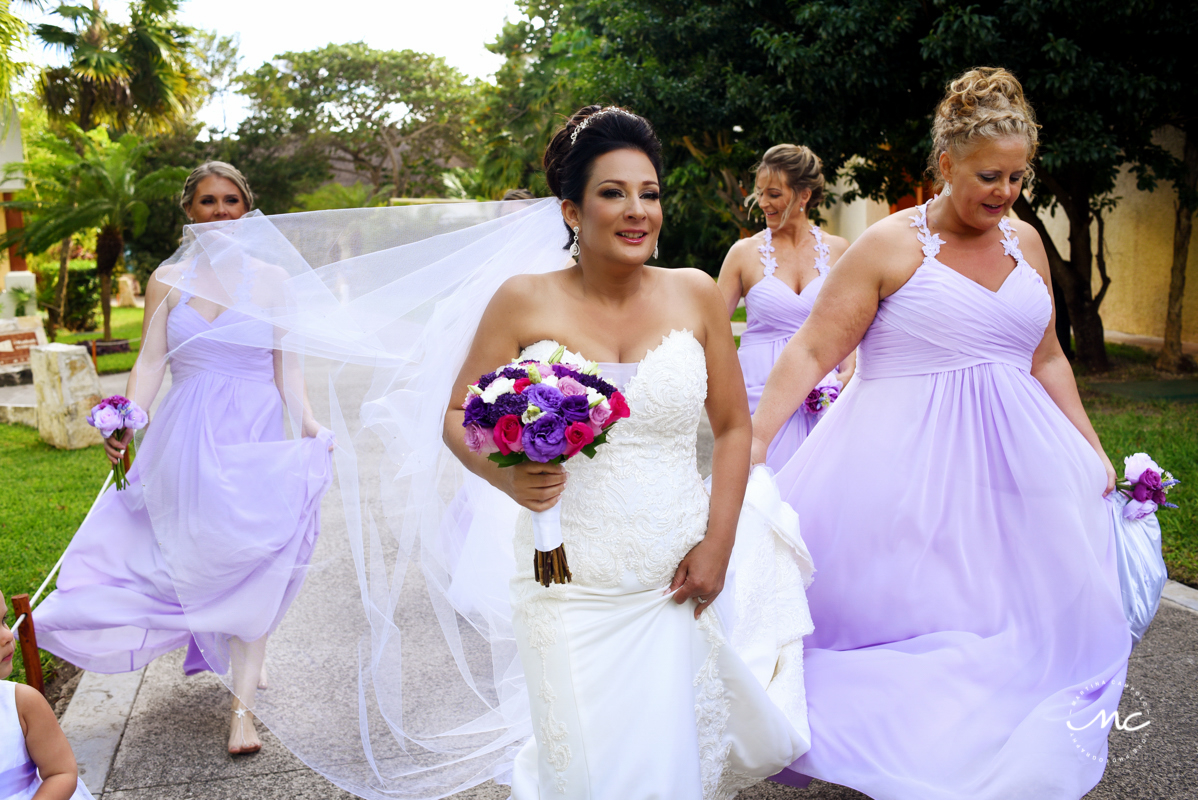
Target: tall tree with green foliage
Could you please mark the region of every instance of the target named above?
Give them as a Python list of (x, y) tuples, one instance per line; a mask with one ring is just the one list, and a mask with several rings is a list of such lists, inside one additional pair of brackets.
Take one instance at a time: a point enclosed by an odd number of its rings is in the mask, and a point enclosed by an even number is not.
[[(1040, 230), (1063, 302), (1059, 311), (1071, 320), (1080, 362), (1097, 371), (1107, 367), (1100, 308), (1108, 283), (1101, 245), (1104, 217), (1118, 200), (1111, 195), (1121, 168), (1135, 169), (1142, 188), (1153, 188), (1162, 160), (1151, 134), (1162, 122), (1160, 98), (1193, 70), (1188, 61), (1196, 17), (1180, 4), (1159, 0), (1064, 0), (1049, 4), (1028, 0), (1006, 0), (987, 6), (916, 0), (812, 0), (773, 4), (752, 0), (581, 0), (560, 7), (584, 9), (575, 18), (589, 29), (588, 82), (650, 117), (666, 142), (729, 130), (754, 152), (779, 141), (807, 143), (822, 157), (831, 176), (843, 171), (856, 184), (850, 193), (895, 201), (922, 179), (930, 143), (930, 117), (948, 79), (976, 65), (1006, 66), (1021, 79), (1043, 125), (1035, 195), (1018, 203), (1015, 212)], [(1070, 227), (1068, 251), (1053, 244), (1036, 212), (1049, 208), (1063, 211)], [(1091, 225), (1098, 227), (1100, 248), (1093, 247)]]
[(24, 200), (3, 204), (31, 213), (31, 220), (25, 228), (8, 232), (0, 246), (20, 242), (27, 252), (40, 252), (85, 230), (98, 227), (96, 269), (100, 279), (104, 340), (111, 339), (111, 277), (124, 248), (126, 231), (136, 238), (144, 229), (149, 215), (148, 202), (176, 194), (190, 170), (182, 167), (169, 167), (146, 173), (141, 167), (150, 146), (133, 134), (127, 134), (114, 143), (103, 128), (86, 133), (73, 126), (69, 130), (72, 141), (59, 142), (55, 152), (59, 164), (66, 168), (61, 190), (46, 200)]
[(362, 43), (329, 46), (313, 51), (284, 53), (241, 78), (241, 92), (251, 99), (251, 117), (247, 124), (284, 132), (318, 141), (334, 163), (339, 162), (362, 175), (377, 189), (389, 183), (395, 196), (442, 194), (442, 173), (451, 166), (465, 165), (471, 158), (476, 130), (476, 94), (472, 82), (438, 56), (410, 51), (378, 51)]
[(86, 133), (99, 125), (110, 125), (115, 132), (134, 131), (144, 133), (164, 132), (187, 120), (196, 107), (202, 92), (201, 79), (190, 56), (193, 31), (175, 19), (181, 0), (134, 0), (129, 7), (130, 21), (127, 25), (110, 22), (97, 0), (88, 5), (61, 4), (54, 10), (68, 25), (39, 24), (34, 33), (46, 46), (57, 49), (66, 57), (67, 65), (44, 69), (39, 81), (38, 89), (51, 119), (76, 125)]

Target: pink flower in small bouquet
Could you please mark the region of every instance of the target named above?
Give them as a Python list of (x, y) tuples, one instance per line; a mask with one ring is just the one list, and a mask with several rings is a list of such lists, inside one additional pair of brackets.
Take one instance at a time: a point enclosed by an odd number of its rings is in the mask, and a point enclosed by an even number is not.
[[(471, 384), (464, 406), (465, 443), (472, 452), (483, 454), (503, 468), (527, 461), (561, 463), (581, 453), (591, 459), (606, 441), (608, 432), (615, 423), (631, 415), (626, 400), (616, 387), (600, 378), (596, 364), (572, 365), (561, 363), (566, 349), (561, 346), (547, 361), (525, 360), (511, 363)], [(537, 580), (546, 586), (571, 580), (560, 531), (560, 506), (533, 514), (535, 547), (534, 572)]]
[(1146, 453), (1137, 453), (1125, 458), (1125, 468), (1123, 486), (1128, 487), (1120, 490), (1129, 500), (1123, 509), (1123, 516), (1129, 520), (1139, 520), (1155, 512), (1161, 507), (1176, 508), (1176, 504), (1167, 503), (1167, 492), (1180, 482), (1170, 474), (1162, 470)]
[[(114, 434), (128, 430), (140, 430), (148, 424), (148, 415), (138, 404), (122, 396), (114, 395), (103, 400), (91, 409), (87, 422), (98, 430), (104, 438), (111, 438)], [(128, 487), (127, 472), (135, 452), (134, 443), (130, 441), (123, 458), (113, 465), (114, 481), (117, 490), (122, 490)]]

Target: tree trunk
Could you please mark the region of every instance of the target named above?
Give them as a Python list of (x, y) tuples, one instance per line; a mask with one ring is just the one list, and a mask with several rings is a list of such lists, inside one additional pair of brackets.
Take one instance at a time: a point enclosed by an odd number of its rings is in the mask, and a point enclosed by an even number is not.
[(58, 327), (64, 326), (67, 314), (67, 294), (69, 275), (70, 252), (72, 247), (72, 237), (68, 236), (60, 243), (60, 262), (57, 283), (55, 289), (55, 297), (54, 304), (47, 311), (47, 316), (50, 329), (47, 333), (49, 341), (55, 341)]
[(1183, 364), (1183, 354), (1181, 345), (1183, 301), (1194, 210), (1191, 204), (1198, 189), (1198, 137), (1187, 132), (1184, 147), (1184, 184), (1189, 193), (1180, 189), (1175, 206), (1175, 225), (1170, 287), (1169, 291), (1163, 347), (1156, 365), (1159, 370), (1170, 372), (1180, 372)]
[(97, 236), (96, 264), (101, 286), (101, 301), (103, 320), (103, 339), (107, 341), (112, 339), (111, 330), (111, 278), (123, 247), (123, 238), (120, 231), (112, 228), (103, 228)]
[(1105, 346), (1103, 323), (1099, 314), (1099, 308), (1106, 292), (1107, 280), (1103, 275), (1103, 286), (1095, 296), (1092, 290), (1093, 251), (1090, 229), (1093, 216), (1090, 206), (1091, 196), (1085, 176), (1066, 176), (1068, 184), (1052, 175), (1040, 174), (1038, 178), (1063, 208), (1069, 221), (1070, 256), (1065, 260), (1052, 242), (1043, 223), (1022, 195), (1016, 202), (1014, 208), (1019, 217), (1033, 226), (1040, 234), (1047, 252), (1053, 281), (1060, 284), (1071, 324), (1077, 360), (1092, 373), (1106, 371), (1109, 367)]

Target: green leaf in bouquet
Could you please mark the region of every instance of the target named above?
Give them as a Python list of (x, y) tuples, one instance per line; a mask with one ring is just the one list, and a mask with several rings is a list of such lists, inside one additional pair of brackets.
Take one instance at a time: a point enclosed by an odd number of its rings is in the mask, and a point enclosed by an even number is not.
[(489, 454), (487, 458), (502, 467), (511, 467), (524, 461), (526, 457), (521, 453), (513, 452), (508, 454), (496, 453)]

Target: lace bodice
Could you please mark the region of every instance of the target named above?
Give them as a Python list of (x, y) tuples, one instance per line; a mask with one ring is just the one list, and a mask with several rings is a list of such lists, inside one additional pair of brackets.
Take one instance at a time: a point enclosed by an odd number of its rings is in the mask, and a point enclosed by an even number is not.
[[(565, 464), (570, 476), (561, 500), (564, 544), (575, 582), (590, 586), (616, 586), (629, 571), (646, 587), (666, 586), (683, 556), (705, 536), (709, 500), (696, 464), (696, 433), (708, 389), (704, 350), (690, 331), (673, 331), (643, 358), (624, 392), (632, 416), (617, 423), (593, 460), (580, 455)], [(531, 572), (532, 531), (528, 513), (522, 514), (516, 537), (517, 563), (522, 571)], [(559, 346), (553, 342), (541, 342), (526, 348), (521, 358), (546, 358)]]

